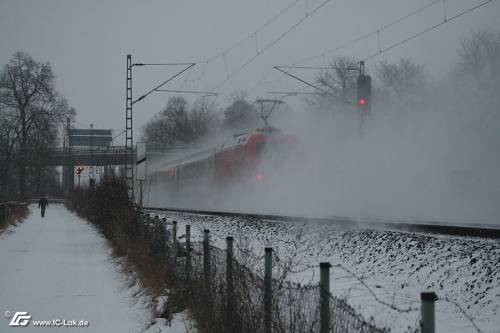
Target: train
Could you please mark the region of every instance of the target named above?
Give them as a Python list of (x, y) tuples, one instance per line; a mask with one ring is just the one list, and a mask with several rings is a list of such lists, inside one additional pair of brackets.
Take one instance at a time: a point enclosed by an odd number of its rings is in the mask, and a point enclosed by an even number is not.
[(296, 167), (301, 157), (300, 141), (296, 135), (284, 133), (273, 127), (265, 127), (253, 131), (234, 134), (221, 144), (166, 163), (157, 168), (151, 176), (150, 181), (154, 187), (161, 189), (164, 193), (174, 193), (179, 196), (183, 193), (192, 198), (203, 192), (216, 190), (220, 192), (228, 188), (245, 189), (262, 187), (269, 183), (271, 177), (283, 177)]

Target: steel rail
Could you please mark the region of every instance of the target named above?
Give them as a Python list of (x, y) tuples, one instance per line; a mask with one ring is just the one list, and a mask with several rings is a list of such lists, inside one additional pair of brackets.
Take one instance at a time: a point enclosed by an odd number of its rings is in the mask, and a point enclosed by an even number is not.
[(419, 232), (423, 233), (469, 237), (500, 239), (500, 226), (488, 225), (476, 225), (478, 226), (453, 224), (436, 221), (410, 220), (403, 221), (401, 220), (356, 218), (336, 216), (317, 218), (319, 217), (295, 216), (267, 214), (247, 213), (228, 211), (197, 210), (184, 208), (143, 207), (144, 211), (149, 212), (160, 211), (201, 215), (250, 218), (261, 220), (265, 222), (286, 223), (311, 223), (329, 225), (335, 225), (349, 229), (376, 229), (393, 230), (405, 232)]

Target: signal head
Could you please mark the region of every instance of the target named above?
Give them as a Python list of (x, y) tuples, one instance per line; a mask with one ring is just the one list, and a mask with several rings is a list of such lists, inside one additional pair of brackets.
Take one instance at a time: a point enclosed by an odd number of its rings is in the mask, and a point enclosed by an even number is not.
[(371, 105), (371, 76), (362, 74), (358, 77), (357, 96), (358, 104), (357, 102), (357, 107), (361, 109), (361, 111), (365, 112), (370, 111)]

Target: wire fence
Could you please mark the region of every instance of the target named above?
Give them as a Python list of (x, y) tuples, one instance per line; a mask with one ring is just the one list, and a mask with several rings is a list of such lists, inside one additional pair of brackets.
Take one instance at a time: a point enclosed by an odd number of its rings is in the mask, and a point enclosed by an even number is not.
[(292, 333), (321, 332), (384, 333), (390, 329), (376, 327), (374, 323), (365, 319), (343, 300), (331, 295), (324, 281), (317, 285), (302, 285), (287, 280), (282, 273), (278, 278), (272, 276), (272, 272), (279, 270), (277, 258), (266, 248), (264, 275), (239, 262), (233, 256), (233, 238), (227, 237), (227, 248), (223, 249), (211, 245), (209, 230), (205, 230), (203, 242), (191, 242), (190, 225), (182, 236), (178, 237), (177, 222), (169, 223), (164, 219), (154, 218), (144, 215), (140, 220), (147, 226), (146, 231), (140, 232), (141, 236), (148, 240), (158, 253), (166, 253), (175, 273), (175, 290), (182, 290), (182, 298), (200, 327), (200, 332), (288, 332)]

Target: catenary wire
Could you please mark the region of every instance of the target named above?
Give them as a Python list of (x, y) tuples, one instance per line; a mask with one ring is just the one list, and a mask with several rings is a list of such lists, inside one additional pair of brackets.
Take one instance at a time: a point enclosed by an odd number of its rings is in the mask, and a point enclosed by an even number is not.
[(251, 38), (255, 38), (256, 34), (258, 33), (273, 22), (280, 17), (299, 2), (300, 2), (300, 0), (296, 0), (293, 2), (277, 14), (267, 21), (261, 26), (256, 30), (251, 33), (245, 37), (238, 41), (228, 48), (214, 56), (206, 60), (206, 62), (210, 62), (220, 57), (229, 52), (243, 43)]
[(320, 9), (332, 0), (326, 0), (316, 7), (309, 13), (291, 26), (283, 33), (264, 47), (261, 51), (250, 58), (241, 65), (235, 70), (228, 74), (226, 78), (219, 83), (211, 90), (214, 91), (221, 87), (224, 84), (235, 75), (237, 74), (260, 55), (272, 47), (302, 23), (308, 18), (310, 17)]
[(428, 8), (433, 6), (443, 0), (435, 0), (397, 19), (374, 30), (355, 38), (340, 45), (339, 46), (322, 53), (318, 55), (308, 57), (301, 60), (294, 62), (291, 66), (295, 65), (313, 60), (320, 58), (344, 48), (362, 40), (370, 36), (378, 33), (406, 19), (423, 11)]
[(412, 35), (409, 37), (391, 45), (383, 49), (381, 49), (377, 52), (363, 59), (367, 61), (381, 54), (397, 47), (420, 36), (441, 26), (453, 20), (469, 13), (494, 1), (495, 0), (488, 0), (468, 9), (448, 18), (446, 18), (442, 21), (432, 26)]
[[(363, 59), (367, 61), (381, 54), (397, 47), (407, 42), (439, 27), (451, 21), (469, 13), (494, 1), (495, 0), (488, 0), (481, 3), (448, 18), (444, 17), (442, 21), (411, 36), (389, 46), (383, 49), (379, 49), (379, 51)], [(275, 66), (274, 68), (291, 77), (304, 83), (309, 85), (314, 88), (320, 91), (324, 91), (323, 90), (305, 81), (282, 70), (281, 68), (287, 68), (287, 66)], [(395, 23), (391, 23), (385, 26), (386, 27)], [(304, 66), (301, 68), (313, 68)], [(333, 96), (337, 98), (339, 96)]]

